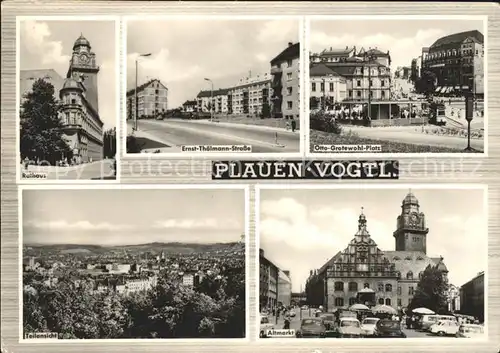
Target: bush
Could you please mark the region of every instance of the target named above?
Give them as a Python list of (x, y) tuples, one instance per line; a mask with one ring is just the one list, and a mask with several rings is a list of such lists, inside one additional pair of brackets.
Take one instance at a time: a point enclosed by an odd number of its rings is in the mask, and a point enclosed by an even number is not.
[(310, 128), (314, 130), (337, 134), (337, 135), (341, 134), (342, 130), (341, 125), (332, 117), (327, 115), (322, 111), (317, 112), (310, 114)]

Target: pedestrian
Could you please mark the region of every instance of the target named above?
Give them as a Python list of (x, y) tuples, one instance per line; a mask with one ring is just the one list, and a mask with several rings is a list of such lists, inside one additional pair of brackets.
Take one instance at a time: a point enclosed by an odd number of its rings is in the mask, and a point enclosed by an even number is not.
[(290, 122), (288, 119), (286, 122), (286, 130), (290, 130), (291, 126), (290, 128)]
[(291, 124), (292, 132), (295, 132), (296, 128), (296, 120), (292, 118)]

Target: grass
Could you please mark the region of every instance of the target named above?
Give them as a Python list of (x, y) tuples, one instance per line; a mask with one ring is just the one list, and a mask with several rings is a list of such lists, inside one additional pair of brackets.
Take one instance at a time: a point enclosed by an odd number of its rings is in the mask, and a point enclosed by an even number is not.
[[(234, 116), (215, 116), (214, 119), (220, 122), (236, 123), (238, 124), (253, 125), (275, 127), (286, 128), (286, 120), (281, 118), (267, 118), (263, 119), (256, 117)], [(300, 123), (298, 119), (295, 119), (296, 123), (296, 129), (298, 130), (300, 126)]]
[(341, 134), (339, 135), (310, 129), (310, 144), (311, 148), (310, 152), (314, 152), (312, 146), (317, 145), (381, 145), (382, 151), (373, 153), (459, 153), (463, 152), (463, 149), (458, 149), (443, 147), (413, 144), (374, 139), (360, 137), (355, 134)]
[(165, 144), (157, 141), (142, 137), (132, 137), (130, 134), (127, 139), (127, 153), (140, 153), (140, 151), (147, 149), (156, 149), (168, 147), (172, 147)]

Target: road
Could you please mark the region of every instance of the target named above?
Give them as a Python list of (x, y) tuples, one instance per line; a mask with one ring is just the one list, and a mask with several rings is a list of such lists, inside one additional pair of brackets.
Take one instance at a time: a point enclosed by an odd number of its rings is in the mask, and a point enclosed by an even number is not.
[[(177, 153), (182, 151), (180, 146), (187, 145), (252, 145), (252, 152), (263, 153), (287, 153), (300, 151), (300, 136), (298, 131), (293, 133), (283, 129), (268, 127), (254, 126), (241, 124), (219, 123), (215, 122), (173, 119), (163, 120), (164, 121), (148, 120), (138, 120), (138, 132), (147, 134), (148, 138), (155, 139), (171, 148), (171, 152)], [(168, 149), (161, 151), (165, 153)], [(276, 144), (276, 134), (278, 138)]]
[[(409, 131), (404, 129), (391, 127), (387, 128), (381, 127), (374, 128), (358, 127), (352, 126), (354, 127), (345, 127), (345, 131), (350, 130), (362, 137), (412, 144), (463, 149), (467, 147), (467, 139), (465, 138), (450, 136), (434, 135), (413, 131)], [(480, 139), (471, 139), (471, 147), (480, 151), (484, 151), (484, 140)]]
[[(109, 159), (101, 161), (83, 164), (77, 166), (69, 167), (41, 166), (29, 166), (28, 172), (23, 179), (26, 180), (115, 180), (113, 169), (113, 160)], [(44, 178), (39, 178), (40, 176), (44, 176)]]

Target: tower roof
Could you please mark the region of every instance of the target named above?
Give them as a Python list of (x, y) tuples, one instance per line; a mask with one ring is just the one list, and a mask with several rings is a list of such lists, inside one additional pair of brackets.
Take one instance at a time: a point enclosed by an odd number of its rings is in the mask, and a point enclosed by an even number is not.
[(80, 46), (86, 46), (90, 49), (91, 48), (90, 43), (83, 35), (82, 33), (77, 39), (74, 44), (73, 46), (73, 50)]
[(408, 205), (417, 205), (418, 207), (419, 203), (418, 200), (411, 191), (406, 195), (406, 196), (403, 201), (403, 206)]
[(81, 91), (83, 90), (80, 84), (74, 79), (70, 77), (70, 78), (65, 79), (63, 86), (61, 89), (61, 91), (67, 89), (76, 89)]

